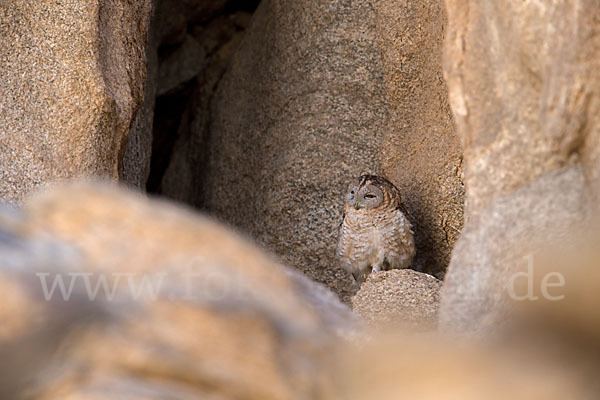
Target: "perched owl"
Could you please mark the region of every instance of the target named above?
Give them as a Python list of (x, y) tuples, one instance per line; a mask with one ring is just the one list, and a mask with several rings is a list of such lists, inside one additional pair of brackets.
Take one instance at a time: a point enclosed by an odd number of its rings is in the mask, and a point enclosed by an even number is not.
[(384, 178), (372, 175), (362, 175), (353, 183), (349, 185), (345, 198), (345, 211), (339, 234), (339, 239), (336, 253), (343, 268), (352, 274), (355, 280), (360, 284), (371, 271), (375, 272), (388, 269), (409, 267), (415, 255), (415, 249), (412, 226), (401, 203), (401, 196), (399, 191), (391, 182)]

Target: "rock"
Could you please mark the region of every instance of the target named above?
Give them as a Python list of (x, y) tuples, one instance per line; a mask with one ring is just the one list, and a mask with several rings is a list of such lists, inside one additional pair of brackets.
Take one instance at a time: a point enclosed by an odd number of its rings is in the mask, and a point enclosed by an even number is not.
[[(514, 335), (496, 344), (471, 340), (467, 343), (434, 334), (395, 334), (390, 338), (374, 333), (366, 340), (360, 335), (350, 341), (340, 340), (337, 329), (354, 332), (353, 317), (331, 292), (313, 283), (295, 270), (287, 270), (241, 237), (209, 219), (161, 201), (151, 200), (104, 185), (80, 184), (55, 188), (27, 201), (23, 210), (0, 209), (0, 316), (3, 322), (0, 332), (0, 356), (9, 362), (0, 367), (0, 398), (73, 399), (85, 398), (176, 399), (386, 399), (409, 398), (461, 399), (502, 398), (588, 399), (597, 397), (598, 300), (597, 236), (590, 238), (586, 262), (566, 263), (552, 256), (551, 270), (564, 272), (569, 283), (564, 302), (527, 302), (534, 309), (515, 320)], [(43, 271), (48, 279), (78, 277), (68, 302), (57, 292), (46, 301), (38, 272)], [(372, 274), (367, 282), (381, 278), (383, 286), (401, 276), (406, 282), (424, 284), (415, 293), (439, 282), (415, 271), (405, 270)], [(95, 299), (90, 302), (84, 276), (88, 276), (92, 289), (102, 275), (116, 292), (111, 299), (101, 287)], [(131, 291), (128, 275), (137, 288), (146, 275), (155, 291)], [(123, 274), (125, 282), (118, 282), (114, 274)]]
[(184, 43), (161, 61), (159, 73), (157, 95), (162, 95), (177, 87), (183, 83), (192, 79), (199, 74), (205, 65), (206, 54), (204, 52), (202, 47), (192, 35), (186, 35)]
[[(157, 128), (159, 136), (167, 132), (165, 140), (155, 140), (160, 159), (149, 183), (149, 190), (204, 209), (247, 232), (311, 278), (327, 285), (348, 302), (353, 289), (350, 277), (338, 267), (333, 253), (341, 217), (342, 193), (348, 182), (363, 172), (382, 173), (400, 186), (417, 228), (418, 252), (414, 268), (443, 276), (451, 248), (462, 225), (461, 150), (454, 132), (441, 73), (441, 47), (445, 14), (438, 0), (411, 5), (380, 1), (359, 6), (338, 0), (322, 3), (304, 0), (290, 7), (279, 0), (262, 1), (248, 29), (237, 13), (188, 30), (202, 46), (220, 42), (222, 46), (204, 53), (215, 55), (182, 96), (165, 98), (166, 107), (178, 103), (187, 105), (179, 110), (169, 111), (159, 120), (172, 120), (172, 114), (184, 115), (178, 122)], [(415, 117), (414, 104), (424, 111)], [(238, 199), (244, 199), (244, 206), (239, 208)], [(390, 116), (388, 104), (395, 110)]]
[[(600, 277), (598, 241), (600, 234), (597, 215), (584, 229), (575, 229), (569, 232), (570, 240), (562, 243), (562, 245), (549, 248), (537, 260), (538, 271), (532, 278), (534, 288), (538, 288), (534, 294), (538, 297), (537, 301), (520, 301), (515, 309), (512, 325), (527, 326), (526, 339), (533, 343), (550, 342), (554, 347), (580, 358), (595, 358), (600, 345), (600, 314), (597, 310), (597, 305), (600, 300), (600, 292), (598, 288)], [(546, 282), (558, 283), (554, 286), (548, 285), (545, 293), (540, 289)], [(521, 280), (520, 285), (523, 292), (527, 290), (526, 283)], [(565, 283), (560, 284), (559, 278)]]
[(98, 174), (118, 178), (129, 131), (143, 98), (146, 75), (145, 47), (151, 8), (151, 1), (125, 2), (115, 0), (87, 1), (72, 0), (55, 3), (16, 0), (0, 4), (0, 67), (2, 71), (0, 121), (3, 131), (0, 137), (0, 198), (12, 202), (19, 202), (23, 196), (37, 186), (73, 176)]
[(477, 343), (458, 343), (442, 338), (433, 338), (427, 334), (391, 338), (377, 337), (365, 346), (349, 349), (340, 356), (336, 380), (343, 383), (340, 388), (341, 398), (350, 400), (373, 399), (387, 400), (400, 399), (478, 400), (483, 399), (499, 400), (508, 398), (517, 400), (540, 399), (560, 400), (565, 398), (581, 400), (595, 398), (598, 393), (592, 380), (583, 378), (583, 372), (593, 374), (592, 370), (565, 367), (564, 358), (551, 358), (542, 353), (536, 353), (525, 347), (490, 346)]
[[(153, 0), (154, 14), (151, 33), (147, 47), (148, 69), (148, 83), (143, 106), (139, 111), (132, 129), (123, 163), (123, 180), (133, 186), (146, 189), (152, 193), (158, 193), (196, 205), (188, 191), (195, 195), (194, 188), (199, 186), (198, 179), (190, 183), (198, 174), (198, 157), (204, 156), (203, 131), (199, 129), (199, 139), (188, 133), (193, 121), (209, 116), (207, 110), (203, 110), (204, 114), (197, 116), (188, 111), (194, 104), (210, 104), (215, 84), (223, 74), (221, 64), (228, 64), (224, 56), (232, 51), (226, 49), (233, 42), (232, 37), (240, 36), (250, 14), (256, 7), (257, 0), (242, 1), (232, 0)], [(171, 163), (175, 165), (168, 179), (164, 176)], [(184, 183), (173, 188), (173, 179)], [(163, 178), (168, 181), (163, 189)]]
[[(539, 269), (539, 257), (547, 247), (564, 246), (569, 242), (569, 236), (582, 220), (584, 215), (584, 179), (582, 168), (568, 168), (551, 172), (511, 194), (495, 199), (481, 212), (476, 221), (466, 226), (456, 245), (446, 278), (440, 308), (440, 324), (443, 329), (464, 332), (489, 333), (499, 329), (511, 308), (511, 290), (516, 293), (514, 285), (518, 273), (534, 274), (536, 265)], [(525, 295), (519, 291), (518, 296)]]
[(352, 297), (352, 307), (365, 321), (374, 326), (387, 328), (391, 327), (427, 329), (433, 329), (437, 323), (437, 316), (442, 282), (430, 275), (407, 269), (397, 269), (369, 274), (367, 281), (363, 283), (356, 295)]
[[(301, 296), (294, 295), (300, 290), (307, 292), (311, 286), (315, 288), (315, 298), (323, 298), (322, 289), (319, 285), (303, 283), (290, 276), (285, 267), (241, 237), (208, 218), (194, 215), (190, 210), (180, 209), (160, 201), (148, 201), (143, 196), (117, 191), (109, 185), (96, 185), (81, 183), (64, 187), (38, 195), (27, 202), (24, 207), (33, 230), (55, 237), (81, 250), (85, 255), (90, 269), (115, 271), (126, 270), (130, 272), (176, 272), (173, 280), (183, 282), (197, 276), (200, 282), (210, 286), (211, 280), (218, 283), (221, 278), (235, 285), (231, 290), (242, 290), (231, 295), (253, 295), (257, 301), (264, 301), (267, 310), (298, 306), (294, 316), (298, 322), (315, 320), (311, 312), (303, 312), (298, 304), (312, 303)], [(337, 303), (344, 314), (345, 320), (351, 324), (354, 320), (346, 307)], [(259, 299), (261, 292), (269, 298)], [(188, 271), (193, 275), (181, 275)], [(281, 299), (272, 302), (273, 297)], [(122, 264), (127, 260), (127, 268)]]
[[(75, 318), (76, 326), (62, 326), (58, 343), (45, 349), (43, 362), (37, 359), (30, 373), (19, 370), (35, 398), (113, 398), (118, 397), (163, 398), (177, 394), (180, 398), (235, 398), (262, 399), (306, 398), (327, 390), (330, 385), (324, 367), (325, 349), (337, 340), (339, 333), (350, 333), (359, 328), (358, 319), (328, 291), (286, 269), (247, 241), (213, 221), (159, 201), (149, 201), (142, 196), (115, 190), (112, 186), (82, 183), (53, 189), (27, 201), (20, 219), (8, 225), (2, 217), (2, 261), (0, 273), (10, 278), (18, 272), (34, 283), (23, 301), (10, 290), (2, 290), (3, 302), (26, 311), (22, 304), (31, 304), (31, 309), (43, 312), (50, 303), (41, 302), (42, 278), (35, 274), (42, 267), (48, 289), (57, 278), (65, 280), (66, 289), (75, 275), (72, 294), (79, 300), (63, 301), (59, 285), (50, 299), (61, 307), (78, 303), (88, 312)], [(38, 244), (43, 238), (51, 238), (75, 256), (74, 260), (65, 263), (53, 249), (31, 252), (23, 243)], [(12, 339), (20, 327), (11, 307), (1, 315), (13, 319), (4, 322), (4, 330)], [(24, 262), (7, 265), (7, 251), (19, 250)], [(29, 263), (35, 253), (52, 264)], [(3, 284), (13, 288), (10, 280), (2, 279)], [(98, 314), (89, 315), (89, 309), (98, 309)], [(0, 353), (8, 350), (0, 344)]]
[(3, 206), (0, 209), (0, 317), (3, 322), (0, 331), (0, 358), (9, 361), (0, 368), (0, 398), (22, 398), (17, 394), (29, 386), (33, 377), (47, 367), (47, 362), (66, 335), (75, 327), (77, 322), (96, 315), (100, 308), (84, 303), (74, 302), (65, 302), (60, 299), (46, 299), (40, 285), (40, 276), (50, 271), (64, 272), (66, 268), (76, 268), (82, 264), (82, 259), (74, 249), (47, 236), (41, 235), (34, 238), (30, 237), (25, 217), (20, 211)]
[(152, 153), (154, 111), (156, 103), (157, 80), (158, 70), (158, 62), (156, 28), (156, 21), (155, 8), (151, 20), (151, 27), (148, 34), (148, 40), (146, 45), (147, 75), (143, 104), (138, 111), (131, 129), (128, 136), (128, 141), (122, 163), (122, 181), (133, 187), (144, 190), (150, 173), (150, 168)]
[(404, 204), (414, 220), (417, 255), (413, 267), (442, 278), (450, 259), (450, 253), (460, 233), (463, 223), (464, 186), (462, 180), (462, 147), (455, 130), (454, 123), (448, 102), (447, 88), (442, 76), (442, 47), (445, 35), (446, 15), (443, 0), (402, 1), (398, 0), (375, 0), (377, 42), (383, 57), (383, 65), (387, 100), (392, 108), (379, 158), (382, 173), (402, 191)]
[[(208, 24), (196, 27), (193, 32), (194, 39), (200, 46), (205, 56), (202, 60), (202, 72), (186, 85), (190, 88), (179, 89), (183, 94), (180, 98), (183, 105), (180, 119), (177, 126), (170, 129), (170, 134), (175, 136), (172, 150), (165, 158), (165, 169), (163, 174), (152, 178), (150, 189), (170, 198), (199, 207), (203, 206), (204, 198), (203, 183), (206, 173), (205, 167), (209, 152), (207, 141), (210, 135), (210, 122), (212, 118), (212, 105), (215, 92), (242, 38), (249, 23), (251, 13), (237, 12), (233, 14), (216, 17)], [(172, 96), (166, 95), (168, 103), (173, 104)]]
[[(189, 25), (195, 23), (205, 23), (216, 15), (223, 13), (227, 5), (232, 0), (155, 0), (156, 13), (158, 17), (156, 28), (157, 36), (163, 45), (174, 46), (184, 42), (187, 30)], [(249, 1), (254, 3), (254, 0)]]
[(261, 3), (213, 99), (210, 129), (206, 146), (211, 157), (204, 167), (201, 191), (204, 197), (203, 206), (218, 217), (241, 228), (311, 278), (327, 285), (348, 301), (352, 285), (350, 276), (337, 267), (334, 250), (341, 218), (343, 191), (349, 181), (365, 170), (375, 171), (387, 114), (384, 98), (383, 71), (375, 37), (375, 13), (368, 3), (350, 3), (342, 0), (285, 2), (278, 0), (266, 0)]
[[(488, 203), (499, 196), (511, 193), (550, 171), (572, 164), (574, 154), (580, 151), (585, 161), (584, 131), (590, 130), (590, 140), (598, 129), (596, 103), (592, 92), (600, 73), (583, 61), (587, 56), (596, 57), (597, 45), (588, 33), (598, 28), (594, 18), (599, 11), (580, 12), (570, 3), (546, 4), (531, 2), (505, 4), (501, 1), (486, 2), (451, 0), (446, 3), (449, 16), (448, 36), (444, 69), (449, 89), (449, 96), (460, 136), (464, 144), (465, 160), (465, 182), (467, 189), (467, 213), (469, 218), (481, 212)], [(586, 166), (586, 175), (593, 173)], [(489, 65), (497, 66), (490, 70)]]
[[(598, 159), (599, 104), (595, 90), (600, 74), (587, 60), (596, 58), (599, 43), (596, 37), (598, 9), (583, 13), (585, 6), (568, 3), (552, 4), (529, 2), (507, 4), (501, 1), (481, 2), (448, 0), (448, 37), (446, 43), (444, 69), (449, 91), (450, 102), (464, 150), (464, 176), (466, 195), (464, 239), (459, 241), (453, 254), (442, 301), (441, 316), (446, 324), (465, 326), (471, 320), (473, 329), (481, 328), (484, 319), (494, 311), (483, 309), (501, 305), (490, 298), (490, 287), (503, 287), (506, 271), (506, 260), (524, 255), (512, 248), (522, 240), (533, 243), (544, 238), (546, 228), (559, 231), (578, 221), (582, 214), (594, 212), (598, 204)], [(572, 172), (554, 172), (568, 167), (575, 168)], [(572, 176), (571, 182), (558, 175)], [(510, 234), (515, 228), (519, 230), (516, 237)], [(579, 203), (585, 194), (587, 205)], [(516, 208), (511, 211), (504, 204), (511, 204)]]
[[(435, 334), (414, 333), (409, 335), (393, 332), (392, 338), (375, 335), (367, 345), (348, 348), (339, 358), (336, 380), (343, 382), (342, 392), (345, 399), (396, 399), (400, 398), (421, 399), (529, 399), (533, 398), (556, 399), (589, 399), (598, 397), (597, 373), (600, 344), (600, 316), (597, 305), (600, 300), (600, 277), (598, 239), (598, 225), (596, 219), (592, 229), (588, 226), (584, 231), (578, 227), (563, 232), (570, 240), (561, 242), (560, 246), (552, 245), (536, 259), (534, 284), (539, 299), (535, 301), (512, 301), (511, 312), (502, 323), (511, 329), (495, 330), (495, 336), (473, 337), (448, 335), (446, 331)], [(563, 275), (566, 285), (548, 288), (552, 296), (565, 296), (559, 300), (542, 296), (538, 288), (548, 272)], [(565, 173), (575, 180), (574, 170)], [(512, 204), (504, 203), (502, 208), (507, 210)], [(490, 243), (502, 236), (489, 237)], [(472, 237), (467, 228), (464, 235)], [(520, 282), (526, 289), (528, 283)], [(493, 268), (503, 267), (494, 263)], [(495, 222), (502, 220), (500, 214)]]

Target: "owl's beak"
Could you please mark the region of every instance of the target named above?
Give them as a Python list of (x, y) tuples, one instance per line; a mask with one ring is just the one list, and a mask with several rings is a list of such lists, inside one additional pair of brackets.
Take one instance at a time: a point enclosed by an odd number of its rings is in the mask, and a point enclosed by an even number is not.
[(354, 208), (357, 210), (359, 210), (361, 207), (360, 203), (357, 201), (355, 201), (354, 204)]

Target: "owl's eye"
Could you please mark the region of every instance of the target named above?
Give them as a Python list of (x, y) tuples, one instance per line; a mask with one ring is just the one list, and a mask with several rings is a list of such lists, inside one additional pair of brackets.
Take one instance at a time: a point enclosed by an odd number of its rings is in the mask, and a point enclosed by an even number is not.
[(353, 189), (351, 192), (350, 190), (350, 194), (354, 194), (355, 193)]
[(364, 197), (367, 199), (372, 199), (376, 197), (375, 195), (371, 194), (366, 194)]

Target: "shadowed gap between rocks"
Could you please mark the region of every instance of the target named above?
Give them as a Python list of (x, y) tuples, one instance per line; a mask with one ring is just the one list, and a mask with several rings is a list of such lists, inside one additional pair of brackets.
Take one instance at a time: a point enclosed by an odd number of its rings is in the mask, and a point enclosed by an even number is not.
[[(158, 57), (157, 91), (153, 122), (153, 138), (149, 177), (146, 184), (147, 192), (163, 195), (199, 208), (203, 205), (202, 194), (203, 168), (208, 156), (205, 144), (209, 134), (211, 101), (219, 82), (229, 63), (230, 57), (240, 40), (259, 1), (217, 1), (212, 4), (200, 2), (185, 2), (175, 5), (169, 0), (165, 0), (156, 4), (155, 33), (159, 38), (156, 50)], [(182, 16), (189, 19), (181, 26), (175, 25)]]

